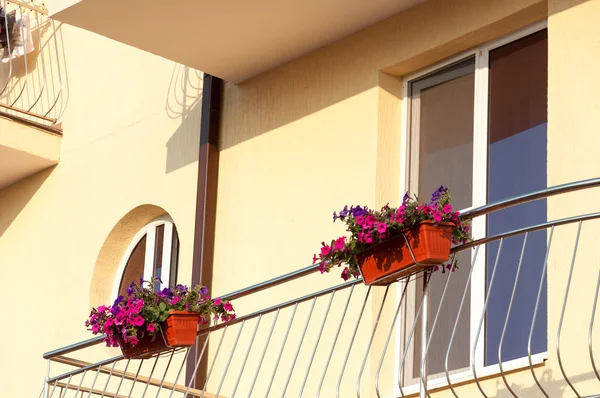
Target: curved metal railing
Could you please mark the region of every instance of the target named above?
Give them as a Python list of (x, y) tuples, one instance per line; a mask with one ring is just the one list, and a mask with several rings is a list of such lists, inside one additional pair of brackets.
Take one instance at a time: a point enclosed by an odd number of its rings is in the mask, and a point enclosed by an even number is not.
[(0, 18), (4, 43), (0, 52), (0, 115), (11, 117), (41, 127), (55, 127), (64, 107), (65, 101), (63, 89), (64, 57), (60, 32), (53, 20), (49, 18), (46, 8), (27, 1), (12, 1), (2, 0), (1, 5), (5, 16)]
[[(308, 290), (305, 294), (242, 315), (233, 321), (199, 331), (196, 349), (176, 349), (149, 359), (126, 360), (120, 355), (102, 361), (90, 363), (65, 356), (101, 344), (102, 336), (43, 354), (50, 364), (44, 392), (47, 397), (66, 396), (70, 392), (110, 397), (125, 396), (197, 396), (201, 397), (294, 396), (432, 396), (440, 392), (454, 396), (510, 396), (519, 397), (592, 396), (600, 391), (600, 378), (594, 344), (598, 331), (594, 328), (600, 282), (600, 269), (593, 245), (600, 234), (600, 211), (580, 215), (566, 214), (562, 217), (488, 235), (480, 233), (472, 242), (453, 248), (451, 261), (461, 260), (460, 271), (440, 273), (429, 270), (406, 277), (386, 286), (363, 286), (361, 279), (314, 291), (310, 289), (323, 281), (324, 277), (308, 281), (319, 268), (315, 265), (221, 296), (242, 303), (260, 292), (273, 291), (266, 299), (277, 301), (282, 296), (274, 290), (284, 284), (293, 292)], [(546, 200), (549, 215), (577, 208), (564, 203), (595, 204), (593, 188), (600, 187), (600, 177), (553, 187), (470, 210), (464, 214), (484, 226), (488, 217), (536, 200)], [(51, 376), (50, 363), (62, 370), (57, 376)], [(584, 265), (593, 266), (593, 281)], [(563, 196), (570, 193), (576, 196), (568, 203)]]

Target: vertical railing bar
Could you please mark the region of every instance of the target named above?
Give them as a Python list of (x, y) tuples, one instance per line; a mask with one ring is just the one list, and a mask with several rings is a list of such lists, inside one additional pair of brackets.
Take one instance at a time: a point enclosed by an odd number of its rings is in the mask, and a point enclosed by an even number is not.
[(53, 104), (49, 109), (43, 116), (47, 116), (54, 108), (58, 102), (59, 99), (62, 94), (63, 85), (62, 82), (62, 76), (60, 68), (58, 43), (57, 43), (55, 22), (52, 18), (51, 20), (54, 33), (54, 41), (57, 60), (57, 68), (59, 83), (59, 91)]
[[(268, 397), (271, 388), (279, 365), (281, 358), (283, 352), (287, 341), (296, 312), (299, 303), (295, 303), (293, 311), (281, 346), (274, 368), (273, 373), (270, 380), (265, 397)], [(267, 340), (257, 371), (250, 390), (249, 397), (252, 392), (258, 376), (268, 345), (270, 341), (271, 335), (273, 331), (273, 327), (275, 324), (275, 319), (272, 328)], [(277, 311), (277, 316), (279, 313), (279, 308)]]
[[(429, 284), (431, 276), (432, 276), (430, 271), (426, 270), (423, 275), (424, 276), (423, 283), (423, 310), (421, 316), (421, 361), (426, 360), (426, 355), (425, 348), (427, 337), (429, 306)], [(423, 398), (428, 397), (427, 388), (427, 377), (423, 375), (427, 373), (427, 363), (424, 368), (421, 363), (419, 378), (419, 398)]]
[(139, 366), (133, 381), (132, 380), (132, 385), (130, 391), (128, 395), (128, 398), (131, 398), (131, 395), (135, 387), (135, 383), (136, 383), (139, 376), (139, 374), (143, 365), (144, 359), (140, 360)]
[(82, 374), (82, 376), (79, 384), (77, 389), (75, 393), (75, 395), (76, 397), (79, 392), (83, 383), (83, 381), (87, 373), (87, 370), (85, 370)]
[(486, 297), (484, 302), (484, 306), (477, 331), (475, 340), (472, 352), (471, 363), (474, 378), (478, 388), (484, 397), (488, 398), (487, 397), (480, 383), (479, 379), (477, 375), (477, 365), (475, 361), (475, 357), (477, 348), (477, 344), (485, 318), (486, 313), (489, 300), (491, 293), (500, 256), (503, 245), (504, 237), (499, 242), (498, 250), (491, 277), (489, 286), (487, 290)]
[[(270, 342), (280, 311), (280, 309), (278, 309), (275, 314), (266, 342), (261, 355), (253, 381), (248, 394), (249, 398), (251, 395), (259, 374), (264, 358)], [(288, 328), (288, 332), (289, 332), (296, 310), (298, 304), (296, 303), (294, 307)], [(287, 333), (286, 336), (287, 339)]]
[(50, 377), (50, 371), (51, 361), (49, 358), (47, 361), (46, 373), (43, 391), (43, 397), (45, 398), (49, 398), (49, 392), (48, 390), (49, 386), (48, 381)]
[[(213, 370), (225, 336), (228, 329), (228, 324), (223, 330), (223, 332), (216, 350), (214, 356), (214, 357), (208, 372), (206, 378), (200, 397), (201, 398), (203, 397), (205, 393)], [(184, 394), (184, 398), (186, 398), (187, 394), (187, 391), (185, 396)]]
[[(427, 382), (426, 378), (427, 372), (427, 356), (428, 352), (433, 336), (440, 313), (451, 277), (454, 272), (455, 260), (455, 256), (454, 254), (450, 263), (450, 269), (448, 270), (448, 274), (442, 293), (437, 311), (431, 326), (431, 331), (429, 332), (429, 336), (426, 340), (424, 339), (421, 341), (425, 342), (425, 348), (421, 358), (421, 381), (425, 389), (426, 395), (430, 395), (427, 392)], [(441, 266), (444, 267), (443, 263)], [(431, 274), (428, 276), (431, 277)]]
[(169, 358), (169, 360), (166, 367), (160, 384), (158, 388), (156, 398), (160, 397), (159, 396), (165, 381), (167, 373), (171, 363), (176, 350), (177, 349), (173, 349)]
[(515, 281), (511, 295), (506, 317), (501, 336), (498, 349), (498, 355), (499, 367), (502, 379), (509, 392), (516, 398), (519, 398), (510, 386), (506, 378), (502, 363), (502, 351), (504, 339), (508, 325), (513, 303), (517, 288), (521, 269), (527, 242), (529, 232), (525, 232), (521, 253), (515, 277)]
[(64, 388), (63, 394), (61, 394), (61, 398), (65, 398), (63, 397), (65, 396), (71, 381), (72, 377), (72, 375), (70, 375)]
[(262, 318), (262, 314), (258, 317), (257, 322), (250, 340), (248, 348), (245, 356), (241, 366), (240, 372), (237, 379), (232, 393), (231, 398), (234, 398), (244, 370), (255, 339), (255, 337), (259, 328)]
[(531, 326), (528, 339), (528, 357), (529, 367), (535, 382), (539, 388), (546, 398), (550, 398), (542, 386), (535, 373), (532, 361), (531, 352), (531, 347), (532, 339), (540, 301), (543, 288), (546, 277), (548, 260), (555, 226), (552, 226), (550, 231), (546, 253), (539, 287), (536, 302), (534, 309)]
[(229, 367), (237, 346), (239, 339), (244, 327), (246, 321), (244, 320), (241, 324), (238, 332), (227, 363), (224, 370), (222, 378), (215, 394), (215, 398), (219, 398), (220, 391), (225, 380)]
[(323, 371), (322, 377), (318, 386), (316, 397), (319, 398), (320, 396), (320, 391), (324, 382), (329, 365), (337, 342), (349, 305), (354, 289), (356, 285), (352, 285), (340, 320), (339, 325), (334, 338), (330, 352)]
[(353, 344), (361, 322), (362, 318), (368, 299), (371, 290), (371, 286), (369, 286), (367, 292), (363, 301), (363, 305), (359, 314), (355, 328), (351, 339), (349, 345), (346, 356), (343, 363), (338, 380), (336, 388), (336, 398), (339, 398), (340, 387), (344, 372), (352, 349)]
[(369, 342), (366, 349), (364, 358), (357, 378), (356, 387), (357, 398), (360, 398), (360, 385), (363, 373), (371, 346), (380, 320), (387, 297), (389, 290), (390, 285), (387, 285), (385, 289), (384, 294), (380, 308), (378, 314), (376, 318)]
[(106, 390), (110, 381), (110, 379), (114, 371), (115, 366), (117, 361), (116, 360), (114, 361), (106, 381), (105, 386), (102, 393), (101, 398), (102, 398), (105, 396)]
[(448, 345), (448, 349), (446, 353), (445, 360), (445, 373), (448, 384), (455, 398), (459, 398), (459, 397), (453, 387), (450, 378), (448, 366), (449, 358), (450, 353), (453, 341), (458, 325), (466, 297), (468, 288), (469, 288), (472, 275), (476, 262), (480, 246), (479, 244), (474, 250), (473, 259), (471, 264), (471, 268), (466, 282), (461, 301), (457, 314), (456, 319), (450, 338)]
[[(29, 75), (28, 72), (28, 68), (26, 56), (25, 52), (23, 58), (24, 59), (25, 73), (25, 82), (24, 82), (20, 92), (16, 97), (14, 101), (12, 102), (10, 106), (14, 106), (23, 93), (26, 86)], [(21, 32), (21, 36), (24, 41), (23, 42), (23, 48), (25, 51), (25, 34), (24, 29), (22, 23), (20, 28)], [(22, 7), (18, 7), (19, 12), (21, 20), (22, 22), (23, 16)], [(25, 109), (24, 105), (22, 108)]]
[[(398, 376), (398, 384), (399, 390), (403, 398), (405, 397), (402, 386), (402, 374), (406, 359), (410, 346), (414, 332), (416, 328), (417, 322), (419, 321), (419, 317), (425, 300), (423, 298), (420, 303), (415, 315), (415, 319), (411, 328), (403, 354), (399, 367)], [(430, 278), (425, 278), (426, 283), (428, 288), (429, 281), (430, 283)], [(415, 282), (418, 280), (416, 277)]]
[(556, 340), (556, 345), (557, 357), (559, 364), (560, 369), (563, 376), (565, 380), (570, 387), (578, 398), (581, 396), (574, 387), (565, 372), (560, 352), (560, 340), (564, 318), (566, 308), (570, 289), (570, 286), (574, 269), (582, 225), (582, 221), (579, 221), (577, 234), (573, 252), (572, 262), (567, 283), (567, 285), (559, 323)]
[(4, 94), (4, 92), (8, 86), (9, 83), (12, 76), (12, 62), (11, 58), (10, 39), (8, 32), (9, 32), (8, 25), (7, 5), (7, 1), (3, 0), (3, 7), (5, 11), (5, 17), (4, 19), (5, 27), (7, 34), (7, 46), (6, 48), (8, 52), (9, 62), (9, 70), (6, 82), (4, 86), (0, 92), (0, 96)]
[(299, 394), (299, 398), (301, 398), (309, 375), (320, 340), (324, 328), (326, 323), (331, 306), (333, 300), (335, 295), (336, 291), (333, 291), (330, 296), (330, 299), (328, 303), (318, 335), (315, 344), (312, 354), (309, 361), (303, 383), (302, 382), (301, 388)]
[(54, 383), (53, 387), (49, 395), (49, 398), (52, 398), (58, 382), (58, 380), (55, 380)]
[(156, 355), (156, 359), (155, 360), (152, 368), (150, 373), (148, 377), (148, 380), (144, 389), (144, 391), (142, 395), (142, 397), (144, 397), (146, 393), (151, 380), (155, 369), (157, 364), (160, 357), (160, 355)]
[(314, 308), (316, 303), (317, 297), (314, 297), (312, 302), (306, 322), (294, 357), (287, 380), (286, 380), (281, 397), (284, 398), (289, 383), (294, 370), (295, 365), (305, 337), (312, 315)]
[(376, 372), (375, 383), (375, 387), (376, 393), (378, 398), (380, 398), (380, 394), (379, 381), (380, 374), (387, 351), (391, 337), (396, 326), (396, 322), (406, 294), (408, 285), (410, 281), (411, 276), (409, 276), (405, 283), (401, 297), (398, 304), (397, 309), (393, 318), (383, 350), (378, 367)]
[(119, 392), (123, 382), (128, 368), (131, 360), (132, 359), (128, 359), (124, 369), (122, 375), (121, 379), (114, 394), (116, 396), (117, 396)]
[(97, 369), (96, 374), (90, 388), (90, 390), (88, 394), (88, 398), (91, 397), (92, 393), (94, 387), (101, 369), (101, 364)]
[(593, 349), (593, 331), (595, 318), (596, 308), (597, 308), (598, 296), (600, 288), (600, 270), (598, 276), (595, 294), (592, 312), (588, 337), (588, 345), (590, 358), (594, 373), (595, 373), (596, 377), (600, 380), (600, 375), (597, 369), (594, 358)]
[(40, 48), (39, 52), (42, 66), (42, 76), (43, 82), (38, 96), (31, 106), (27, 111), (30, 112), (35, 106), (41, 98), (45, 88), (46, 84), (45, 62), (44, 57), (44, 50), (42, 44), (41, 31), (41, 27), (39, 21), (38, 13), (35, 13), (38, 36), (38, 39)]
[(173, 388), (171, 390), (169, 397), (171, 397), (177, 385), (177, 383), (179, 379), (184, 366), (185, 366), (187, 359), (191, 350), (191, 348), (187, 348), (186, 353), (183, 359), (179, 370), (177, 374), (173, 384)]
[[(195, 379), (199, 365), (201, 361), (208, 344), (211, 333), (210, 332), (206, 335), (206, 339), (201, 352), (199, 356), (197, 358), (195, 367), (193, 372), (187, 384), (187, 386), (186, 390), (184, 394), (184, 398), (187, 397), (188, 394), (192, 384)], [(176, 384), (175, 383), (171, 392), (170, 397), (172, 396), (176, 386)]]

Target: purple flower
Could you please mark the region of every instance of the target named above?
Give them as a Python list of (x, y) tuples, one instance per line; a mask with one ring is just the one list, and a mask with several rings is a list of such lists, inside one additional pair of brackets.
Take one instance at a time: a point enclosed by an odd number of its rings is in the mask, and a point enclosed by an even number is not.
[(181, 293), (183, 293), (187, 292), (188, 289), (187, 286), (181, 284), (177, 284), (175, 288), (177, 290)]
[(127, 287), (126, 292), (128, 296), (129, 296), (133, 295), (135, 283), (133, 282)]
[(121, 295), (119, 295), (115, 300), (113, 304), (115, 306), (119, 305), (124, 299), (125, 298)]
[(448, 192), (448, 189), (442, 186), (441, 186), (435, 191), (434, 191), (431, 197), (431, 202), (437, 202), (442, 196)]
[(203, 286), (200, 290), (200, 292), (199, 290), (200, 295), (204, 296), (208, 294), (209, 291), (207, 287), (205, 286)]
[(333, 216), (333, 220), (334, 222), (339, 218), (336, 211), (335, 213), (334, 211)]
[(365, 209), (364, 209), (360, 206), (355, 206), (357, 207), (352, 206), (350, 210), (351, 210), (353, 217), (363, 216), (367, 213)]
[(339, 218), (343, 219), (344, 218), (349, 214), (349, 210), (347, 205), (345, 205), (345, 207), (339, 213)]
[(116, 305), (112, 307), (110, 311), (113, 315), (117, 315), (120, 311), (120, 308)]

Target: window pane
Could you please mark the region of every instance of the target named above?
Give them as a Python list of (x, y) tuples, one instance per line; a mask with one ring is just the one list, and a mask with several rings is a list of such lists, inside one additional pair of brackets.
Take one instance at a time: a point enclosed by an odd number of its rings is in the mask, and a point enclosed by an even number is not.
[[(153, 278), (162, 278), (162, 270), (163, 250), (165, 225), (162, 224), (156, 227), (155, 247), (154, 250), (154, 257)], [(160, 290), (161, 285), (156, 283), (154, 287), (156, 291)], [(165, 285), (169, 283), (169, 281), (163, 281)]]
[[(490, 77), (488, 181), (488, 201), (492, 202), (546, 188), (547, 181), (547, 33), (545, 30), (490, 52)], [(519, 305), (513, 305), (503, 345), (502, 361), (519, 358), (527, 355), (527, 342), (542, 271), (546, 248), (546, 233), (542, 231), (529, 235), (514, 302)], [(499, 343), (506, 318), (524, 238), (519, 236), (504, 241), (494, 282), (492, 287), (486, 321), (486, 365), (497, 364)], [(546, 200), (541, 200), (491, 214), (488, 218), (488, 236), (545, 222), (547, 218)], [(532, 347), (532, 353), (545, 352), (547, 343), (546, 330), (546, 281), (543, 280), (543, 290)], [(497, 256), (499, 243), (488, 245), (487, 258), (487, 277), (489, 286), (493, 267)]]
[[(417, 192), (421, 201), (429, 201), (431, 193), (441, 185), (448, 187), (452, 193), (453, 203), (456, 209), (471, 207), (472, 201), (473, 138), (474, 84), (474, 60), (470, 59), (462, 63), (413, 84), (413, 105), (412, 138), (418, 140), (418, 159), (411, 159), (412, 167), (418, 164), (418, 187), (411, 180), (411, 191)], [(446, 370), (444, 365), (450, 337), (458, 314), (458, 308), (465, 288), (470, 266), (470, 252), (464, 252), (459, 259), (462, 268), (452, 275), (429, 349), (428, 358), (428, 371), (430, 375), (437, 374)], [(454, 339), (448, 362), (450, 370), (462, 369), (469, 365), (469, 336), (470, 294), (468, 293), (457, 326), (457, 332)], [(447, 275), (440, 272), (433, 274), (430, 284), (430, 327), (441, 300), (441, 296)], [(413, 375), (419, 375), (421, 345), (419, 326), (415, 334), (415, 360), (413, 364)], [(420, 280), (417, 286), (417, 305), (422, 301)]]
[(146, 245), (146, 236), (144, 235), (133, 250), (131, 255), (127, 262), (120, 286), (119, 291), (119, 295), (126, 296), (126, 288), (134, 281), (139, 283), (139, 279), (143, 276), (144, 268)]

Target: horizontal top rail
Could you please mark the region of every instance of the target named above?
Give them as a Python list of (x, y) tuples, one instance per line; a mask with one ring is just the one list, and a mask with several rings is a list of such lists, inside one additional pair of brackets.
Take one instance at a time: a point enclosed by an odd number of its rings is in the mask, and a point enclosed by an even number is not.
[(6, 3), (13, 4), (24, 7), (28, 9), (39, 13), (43, 15), (48, 15), (48, 11), (44, 5), (38, 6), (34, 4), (33, 3), (33, 2), (29, 3), (24, 1), (16, 0), (7, 0)]
[[(565, 184), (559, 185), (530, 193), (499, 201), (475, 208), (462, 213), (462, 216), (470, 219), (514, 206), (537, 200), (546, 198), (560, 194), (596, 187), (600, 187), (600, 178), (594, 178)], [(294, 280), (309, 275), (318, 271), (319, 264), (312, 265), (230, 293), (220, 296), (222, 299), (232, 300), (253, 294)], [(103, 335), (48, 352), (43, 355), (44, 359), (49, 359), (98, 344), (103, 341), (104, 337)], [(571, 222), (576, 218), (570, 218), (544, 224), (544, 226)], [(455, 251), (470, 248), (473, 244), (468, 243), (454, 249)], [(599, 214), (591, 214), (590, 218), (598, 218)], [(327, 290), (340, 289), (340, 285)], [(495, 237), (489, 237), (484, 240), (487, 241)], [(476, 243), (481, 243), (484, 241), (479, 241)], [(308, 296), (314, 296), (314, 293)]]

